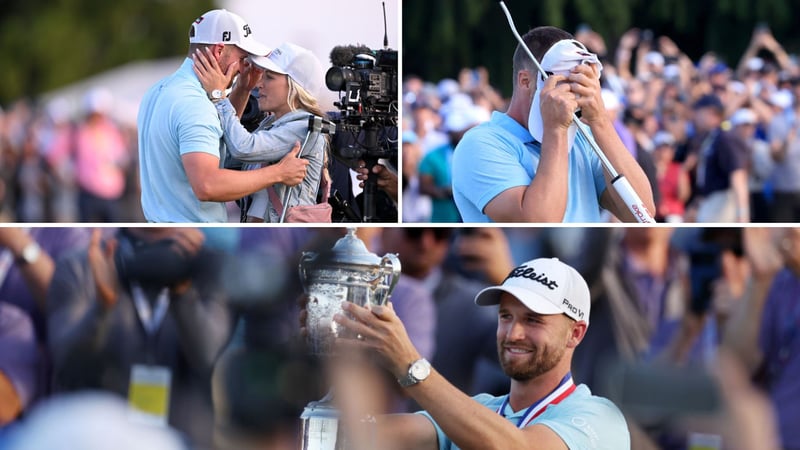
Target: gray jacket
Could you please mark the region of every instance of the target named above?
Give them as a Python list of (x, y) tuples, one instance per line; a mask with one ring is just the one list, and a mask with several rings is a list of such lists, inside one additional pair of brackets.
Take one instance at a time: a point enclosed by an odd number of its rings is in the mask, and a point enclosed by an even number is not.
[[(276, 163), (288, 153), (298, 140), (302, 145), (308, 133), (308, 118), (310, 113), (304, 110), (299, 110), (288, 113), (276, 120), (268, 116), (253, 133), (248, 132), (241, 124), (230, 101), (225, 100), (217, 103), (217, 109), (219, 113), (224, 133), (224, 138), (228, 151), (233, 158), (245, 163), (244, 170), (259, 168), (264, 164)], [(288, 206), (315, 204), (322, 172), (326, 143), (323, 134), (313, 133), (303, 151), (302, 157), (310, 161), (306, 177), (300, 185), (292, 188), (292, 196)], [(279, 218), (277, 213), (268, 198), (266, 189), (254, 194), (254, 204), (266, 204), (268, 213), (262, 217), (265, 222), (277, 222)], [(287, 187), (282, 184), (275, 184), (274, 188), (282, 202)]]

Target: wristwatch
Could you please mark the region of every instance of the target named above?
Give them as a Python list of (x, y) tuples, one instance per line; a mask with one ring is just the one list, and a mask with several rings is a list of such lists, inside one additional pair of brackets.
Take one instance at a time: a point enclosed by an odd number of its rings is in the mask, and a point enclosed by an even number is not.
[(218, 101), (224, 99), (225, 97), (224, 91), (219, 89), (213, 89), (209, 96), (212, 101)]
[(30, 265), (35, 263), (39, 258), (41, 254), (41, 248), (36, 241), (32, 241), (25, 245), (22, 250), (19, 257), (15, 259), (16, 263), (22, 265)]
[(406, 377), (398, 379), (399, 384), (403, 387), (410, 387), (423, 381), (431, 374), (431, 365), (424, 357), (413, 362), (409, 367)]

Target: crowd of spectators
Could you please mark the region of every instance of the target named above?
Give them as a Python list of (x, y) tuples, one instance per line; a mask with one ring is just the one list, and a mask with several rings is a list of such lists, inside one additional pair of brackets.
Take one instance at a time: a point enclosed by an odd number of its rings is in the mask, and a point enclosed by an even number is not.
[[(792, 222), (800, 218), (800, 142), (797, 138), (797, 112), (800, 107), (800, 68), (795, 57), (787, 53), (766, 26), (758, 26), (739, 61), (727, 61), (710, 51), (694, 62), (667, 36), (654, 36), (650, 30), (630, 29), (613, 45), (608, 45), (602, 36), (583, 25), (575, 36), (604, 63), (601, 81), (605, 106), (613, 117), (620, 137), (651, 179), (657, 206), (656, 217), (660, 222)], [(456, 79), (444, 79), (437, 82), (426, 81), (412, 74), (405, 74), (403, 89), (403, 181), (405, 222), (459, 222), (450, 187), (449, 157), (465, 130), (488, 119), (492, 110), (505, 111), (508, 102), (491, 83), (485, 67), (462, 69)]]
[[(297, 448), (300, 414), (307, 402), (321, 398), (327, 390), (320, 359), (312, 358), (299, 333), (298, 303), (302, 290), (296, 270), (301, 251), (327, 249), (344, 234), (338, 229), (277, 228), (131, 229), (42, 228), (34, 232), (5, 228), (0, 267), (5, 267), (0, 295), (0, 449), (50, 448), (65, 439), (82, 448), (143, 448), (121, 440), (131, 439), (152, 449), (261, 448)], [(626, 416), (634, 449), (682, 449), (701, 442), (717, 442), (712, 448), (799, 448), (796, 378), (800, 364), (800, 340), (795, 339), (800, 308), (790, 293), (800, 284), (800, 232), (796, 229), (659, 228), (488, 228), (455, 230), (447, 228), (361, 228), (357, 233), (373, 253), (398, 252), (403, 272), (391, 300), (416, 347), (457, 387), (468, 394), (507, 392), (508, 384), (494, 352), (495, 318), (492, 311), (473, 304), (474, 293), (502, 281), (514, 265), (533, 257), (557, 257), (580, 270), (592, 292), (591, 326), (573, 362), (573, 378), (616, 402)], [(137, 367), (142, 364), (169, 368), (172, 380), (169, 407), (155, 410), (165, 416), (166, 427), (154, 427), (125, 413), (127, 402), (142, 407), (133, 392)], [(415, 410), (391, 376), (370, 395), (378, 413)], [(38, 243), (42, 254), (22, 256), (32, 240)], [(151, 320), (141, 312), (143, 298), (150, 300)], [(170, 298), (158, 321), (161, 298), (167, 290)]]
[(86, 91), (79, 105), (73, 105), (64, 99), (57, 99), (44, 103), (38, 103), (22, 98), (0, 110), (0, 214), (4, 222), (129, 222), (142, 221), (138, 184), (136, 132), (135, 127), (113, 118), (114, 98), (110, 91), (100, 88)]

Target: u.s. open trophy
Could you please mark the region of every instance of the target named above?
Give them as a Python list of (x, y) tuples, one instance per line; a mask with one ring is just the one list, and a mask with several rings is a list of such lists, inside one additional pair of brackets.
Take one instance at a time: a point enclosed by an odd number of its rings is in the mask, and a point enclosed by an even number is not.
[[(400, 264), (396, 254), (387, 254), (381, 257), (369, 252), (363, 242), (357, 237), (355, 228), (349, 228), (345, 237), (339, 239), (330, 251), (318, 253), (312, 252), (303, 253), (299, 266), (300, 277), (308, 298), (306, 326), (311, 352), (324, 357), (331, 354), (335, 339), (345, 337), (357, 338), (333, 321), (333, 315), (342, 313), (341, 302), (348, 301), (364, 307), (386, 304), (399, 278)], [(302, 450), (338, 450), (346, 448), (346, 436), (340, 431), (339, 414), (332, 404), (332, 391), (321, 400), (309, 403), (301, 416), (302, 434)]]

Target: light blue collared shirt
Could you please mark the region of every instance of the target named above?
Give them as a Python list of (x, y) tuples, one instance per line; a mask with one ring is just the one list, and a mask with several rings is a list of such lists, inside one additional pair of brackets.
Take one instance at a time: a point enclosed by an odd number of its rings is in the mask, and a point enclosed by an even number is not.
[[(466, 133), (456, 148), (453, 159), (453, 195), (464, 223), (484, 223), (493, 221), (483, 212), (486, 205), (499, 194), (513, 187), (530, 185), (538, 169), (541, 147), (525, 128), (505, 113), (493, 112), (491, 120), (473, 128)], [(602, 221), (599, 199), (607, 187), (601, 162), (588, 144), (579, 133), (569, 154), (568, 193), (566, 210), (562, 221), (574, 223), (593, 223)]]
[(138, 126), (141, 196), (142, 207), (146, 219), (151, 222), (227, 222), (227, 212), (223, 202), (202, 202), (196, 197), (190, 184), (182, 160), (182, 155), (195, 152), (204, 152), (219, 158), (221, 166), (225, 158), (225, 148), (222, 141), (222, 130), (217, 112), (193, 71), (193, 61), (187, 57), (180, 68), (173, 74), (163, 79), (148, 90), (141, 103), (137, 122)]

